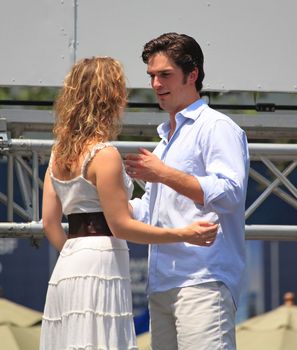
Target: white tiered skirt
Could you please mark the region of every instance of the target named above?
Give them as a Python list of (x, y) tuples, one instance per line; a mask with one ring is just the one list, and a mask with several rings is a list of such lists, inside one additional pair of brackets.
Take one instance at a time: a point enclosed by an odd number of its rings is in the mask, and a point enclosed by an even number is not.
[(113, 350), (120, 350), (137, 349), (132, 312), (132, 303), (129, 268), (129, 254), (126, 241), (111, 237), (81, 237), (67, 240), (61, 252), (49, 282), (42, 324), (40, 344), (40, 350)]

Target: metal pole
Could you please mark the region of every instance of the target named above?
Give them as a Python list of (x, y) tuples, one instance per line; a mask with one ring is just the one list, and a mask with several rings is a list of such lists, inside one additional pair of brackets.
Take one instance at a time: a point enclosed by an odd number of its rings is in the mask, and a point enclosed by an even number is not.
[[(33, 237), (38, 238), (42, 238), (44, 237), (43, 226), (41, 222), (30, 222), (28, 223), (0, 223), (0, 238), (5, 238), (9, 237), (18, 238), (28, 238)], [(62, 222), (62, 226), (66, 233), (68, 230), (68, 224)]]
[(38, 184), (39, 176), (38, 165), (39, 167), (38, 159), (38, 155), (36, 151), (33, 151), (32, 154), (32, 217), (33, 221), (38, 221), (39, 219), (39, 188)]
[[(24, 160), (21, 156), (16, 156), (16, 159), (17, 161), (22, 167), (31, 178), (32, 176), (32, 169), (30, 167)], [(41, 189), (43, 189), (43, 181), (40, 179), (38, 179), (39, 187)]]
[[(252, 205), (246, 210), (245, 215), (246, 220), (260, 205), (277, 187), (281, 182), (282, 181), (279, 176), (271, 183), (270, 184), (265, 190), (252, 204)], [(286, 169), (285, 169), (283, 177), (288, 175), (294, 170), (296, 166), (296, 162), (294, 162)], [(267, 162), (267, 159), (262, 158), (263, 163), (270, 165), (270, 161), (269, 163), (264, 163)]]
[(8, 156), (7, 169), (7, 221), (12, 223), (13, 219), (13, 173), (13, 168), (14, 158), (12, 154), (9, 154)]
[(273, 309), (279, 306), (279, 243), (277, 242), (271, 242), (270, 245), (270, 266), (271, 272), (270, 270), (271, 290), (271, 305), (272, 309)]
[[(29, 216), (27, 211), (26, 211), (20, 206), (16, 203), (13, 202), (13, 211), (19, 216), (23, 219), (29, 221), (32, 219), (31, 216)], [(8, 198), (5, 194), (1, 193), (0, 194), (0, 202), (4, 203), (7, 207), (8, 202)], [(1, 222), (0, 224), (1, 226)]]
[[(279, 241), (297, 241), (297, 225), (245, 225), (245, 240), (256, 240)], [(32, 222), (26, 223), (0, 223), (0, 237), (29, 237), (33, 235), (37, 235), (41, 237), (44, 235), (43, 231), (42, 222)], [(62, 223), (63, 228), (67, 233), (68, 227), (68, 223)]]
[[(286, 193), (286, 192), (279, 188), (273, 188), (273, 193), (286, 202), (294, 208), (297, 209), (297, 200), (296, 200), (290, 195)], [(268, 187), (271, 185), (271, 182), (268, 180), (266, 178), (256, 171), (254, 169), (250, 168), (250, 174), (249, 172), (250, 177), (260, 184), (265, 186)], [(278, 181), (277, 179), (278, 183), (280, 183), (279, 179)]]
[[(297, 190), (295, 186), (285, 177), (283, 173), (278, 170), (277, 168), (269, 159), (261, 157), (262, 162), (273, 172), (288, 189), (294, 196), (296, 199), (297, 197)], [(293, 161), (292, 165), (296, 166), (297, 163)]]
[(245, 228), (246, 240), (258, 240), (279, 241), (297, 241), (297, 225), (246, 225)]
[(25, 207), (26, 211), (28, 212), (31, 219), (32, 219), (32, 205), (30, 193), (30, 189), (31, 185), (27, 175), (26, 173), (25, 175), (21, 165), (18, 161), (18, 159), (16, 156), (16, 161), (15, 165), (16, 175), (18, 180), (20, 191)]

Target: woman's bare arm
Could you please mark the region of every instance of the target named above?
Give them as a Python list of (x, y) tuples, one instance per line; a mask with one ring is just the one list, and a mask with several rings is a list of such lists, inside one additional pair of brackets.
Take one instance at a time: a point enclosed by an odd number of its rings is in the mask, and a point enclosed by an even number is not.
[(50, 243), (60, 252), (67, 238), (61, 224), (62, 216), (62, 208), (61, 203), (53, 187), (49, 174), (49, 170), (47, 170), (45, 175), (43, 193), (42, 213), (42, 217), (43, 227), (46, 235)]
[(129, 209), (127, 194), (124, 186), (122, 173), (123, 167), (121, 157), (118, 151), (115, 148), (109, 147), (103, 149), (96, 154), (89, 168), (90, 174), (95, 174), (97, 190), (104, 213), (109, 226), (114, 236), (138, 243), (159, 243), (180, 242), (185, 241), (194, 244), (205, 246), (211, 245), (215, 239), (218, 226), (208, 222), (194, 223), (183, 228), (161, 228), (148, 225), (133, 219), (130, 214)]

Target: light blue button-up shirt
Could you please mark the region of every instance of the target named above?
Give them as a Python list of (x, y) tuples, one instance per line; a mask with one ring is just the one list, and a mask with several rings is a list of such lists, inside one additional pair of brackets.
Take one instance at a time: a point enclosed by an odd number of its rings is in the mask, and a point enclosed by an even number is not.
[(137, 198), (131, 201), (134, 218), (159, 227), (180, 227), (185, 226), (192, 222), (202, 220), (219, 220), (219, 231), (215, 243), (210, 247), (200, 247), (186, 243), (152, 244), (149, 249), (148, 286), (148, 293), (164, 291), (177, 287), (189, 286), (212, 281), (221, 281), (229, 288), (237, 306), (245, 260), (244, 215), (249, 163), (248, 143), (244, 131), (227, 116), (210, 108), (200, 99), (180, 112), (176, 116), (176, 130), (168, 142), (168, 135), (170, 127), (169, 122), (162, 123), (157, 129), (161, 139), (154, 152), (165, 164), (194, 176), (198, 179), (204, 193), (204, 205), (202, 206), (185, 196), (178, 193), (169, 187), (159, 183), (147, 183), (145, 193), (141, 199)]

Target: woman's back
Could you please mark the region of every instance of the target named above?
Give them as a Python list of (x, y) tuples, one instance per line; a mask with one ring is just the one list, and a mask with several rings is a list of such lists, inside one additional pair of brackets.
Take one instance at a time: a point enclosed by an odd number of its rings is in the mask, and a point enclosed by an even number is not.
[[(55, 156), (52, 154), (49, 166), (50, 177), (56, 192), (60, 199), (64, 215), (79, 213), (102, 212), (102, 208), (94, 180), (90, 175), (88, 171), (88, 167), (98, 151), (99, 151), (106, 147), (113, 147), (112, 143), (106, 142), (102, 143), (98, 143), (90, 147), (88, 151), (81, 157), (76, 166), (66, 173), (61, 171), (55, 162)], [(128, 198), (131, 198), (133, 190), (133, 184), (130, 178), (123, 169), (123, 177), (125, 186), (128, 193)]]

